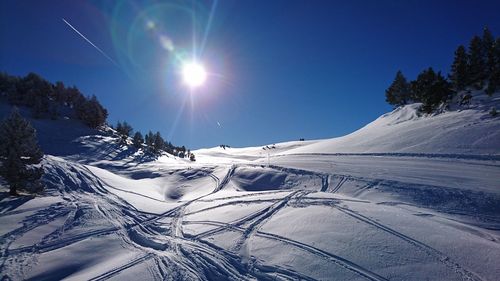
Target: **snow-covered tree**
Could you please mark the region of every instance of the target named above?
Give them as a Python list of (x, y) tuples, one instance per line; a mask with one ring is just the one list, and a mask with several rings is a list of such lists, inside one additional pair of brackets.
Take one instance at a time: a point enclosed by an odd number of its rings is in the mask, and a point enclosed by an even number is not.
[(43, 154), (37, 142), (36, 132), (28, 120), (24, 119), (20, 114), (16, 107), (9, 117), (4, 120), (0, 125), (0, 162), (1, 160), (0, 173), (9, 184), (10, 188), (10, 194), (16, 195), (19, 188), (23, 188), (29, 185), (41, 188), (40, 179), (43, 173), (43, 169), (38, 167), (34, 167), (35, 164), (39, 164), (42, 159)]

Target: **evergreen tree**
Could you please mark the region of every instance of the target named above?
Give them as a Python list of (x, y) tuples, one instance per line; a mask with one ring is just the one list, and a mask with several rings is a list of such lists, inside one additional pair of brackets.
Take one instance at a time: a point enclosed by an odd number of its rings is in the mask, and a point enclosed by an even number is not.
[(121, 135), (121, 131), (123, 130), (122, 125), (122, 124), (119, 120), (116, 125), (115, 129), (117, 132), (117, 133)]
[(66, 102), (66, 89), (64, 83), (58, 80), (53, 88), (54, 90), (54, 98), (56, 102), (62, 105)]
[(455, 52), (455, 56), (454, 61), (451, 67), (451, 73), (449, 76), (456, 91), (460, 91), (465, 89), (469, 82), (468, 67), (468, 56), (465, 47), (462, 45), (460, 45)]
[(423, 71), (418, 75), (416, 80), (411, 82), (411, 87), (412, 99), (417, 102), (423, 102), (424, 97), (430, 90), (430, 88), (434, 82), (436, 78), (436, 74), (432, 68), (429, 68)]
[(134, 147), (139, 148), (141, 148), (143, 143), (144, 143), (144, 139), (142, 135), (138, 130), (134, 135), (133, 138), (133, 143)]
[(442, 73), (436, 73), (432, 68), (428, 68), (428, 69), (419, 74), (416, 80), (412, 82), (412, 93), (414, 93), (414, 100), (422, 102), (421, 110), (426, 113), (431, 113), (438, 106), (449, 98), (451, 94), (451, 86), (441, 74)]
[(77, 117), (81, 120), (88, 126), (91, 128), (96, 128), (102, 125), (106, 122), (107, 116), (108, 114), (106, 109), (100, 104), (95, 95), (94, 95), (88, 100), (86, 99), (80, 100), (80, 98), (75, 99), (78, 101), (75, 104), (75, 110)]
[(469, 48), (469, 68), (468, 72), (470, 77), (470, 83), (479, 89), (482, 87), (482, 83), (485, 78), (485, 63), (483, 53), (483, 43), (480, 37), (474, 36), (470, 43)]
[(164, 141), (159, 131), (154, 135), (153, 150), (155, 154), (158, 154), (162, 152), (160, 151), (164, 149)]
[(132, 132), (133, 130), (132, 126), (130, 125), (125, 121), (123, 123), (119, 122), (117, 122), (116, 129), (121, 138), (120, 137), (120, 142), (124, 143), (125, 145), (126, 141)]
[(32, 117), (36, 119), (37, 119), (41, 118), (43, 113), (45, 110), (44, 105), (42, 99), (38, 96), (35, 95), (33, 107), (31, 109)]
[(153, 149), (154, 139), (155, 139), (154, 135), (150, 130), (145, 136), (145, 141), (146, 147), (149, 152), (153, 152), (154, 147)]
[(390, 86), (386, 91), (386, 100), (390, 105), (398, 106), (407, 104), (410, 98), (410, 88), (408, 83), (401, 71), (398, 71), (394, 80)]
[(485, 63), (484, 73), (485, 79), (489, 79), (490, 76), (493, 70), (495, 62), (494, 54), (494, 50), (495, 38), (487, 27), (485, 27), (483, 31), (482, 40), (482, 54), (483, 60)]
[(500, 88), (500, 38), (497, 38), (494, 44), (493, 51), (494, 64), (492, 69), (487, 90), (487, 94), (491, 96), (494, 92), (499, 90)]
[(31, 166), (40, 163), (43, 157), (43, 153), (37, 143), (36, 132), (29, 122), (21, 116), (16, 107), (9, 117), (4, 120), (0, 125), (0, 159), (1, 163), (0, 170), (0, 175), (10, 184), (10, 195), (17, 195), (17, 189), (26, 187), (29, 184), (38, 188), (42, 186), (39, 181), (43, 173), (43, 169)]

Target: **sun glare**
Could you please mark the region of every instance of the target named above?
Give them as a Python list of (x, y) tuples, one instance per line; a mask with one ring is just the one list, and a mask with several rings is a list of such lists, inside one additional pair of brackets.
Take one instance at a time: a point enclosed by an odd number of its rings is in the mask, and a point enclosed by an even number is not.
[(188, 62), (183, 65), (182, 70), (182, 74), (185, 85), (186, 83), (189, 87), (194, 88), (203, 85), (206, 80), (207, 76), (207, 74), (203, 66), (203, 65), (200, 64), (196, 62)]

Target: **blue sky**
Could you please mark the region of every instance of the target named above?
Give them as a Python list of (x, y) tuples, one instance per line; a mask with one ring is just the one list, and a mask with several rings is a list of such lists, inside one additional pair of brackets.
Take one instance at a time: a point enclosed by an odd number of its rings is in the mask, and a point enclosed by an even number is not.
[[(257, 145), (289, 140), (326, 138), (344, 135), (357, 129), (391, 109), (384, 101), (384, 93), (399, 68), (411, 80), (424, 68), (431, 66), (446, 73), (449, 69), (455, 48), (460, 44), (467, 45), (473, 34), (481, 34), (483, 26), (488, 26), (495, 36), (500, 35), (499, 1), (242, 1), (238, 0), (202, 1), (50, 1), (0, 1), (0, 70), (17, 76), (35, 72), (53, 82), (62, 81), (67, 85), (75, 85), (86, 95), (96, 95), (110, 112), (109, 121), (125, 120), (141, 131), (158, 130), (171, 142), (193, 148), (207, 147), (223, 144), (234, 146)], [(180, 65), (195, 53), (210, 73), (206, 84), (192, 92), (180, 82)], [(110, 57), (116, 64), (109, 60), (66, 25), (63, 17)]]

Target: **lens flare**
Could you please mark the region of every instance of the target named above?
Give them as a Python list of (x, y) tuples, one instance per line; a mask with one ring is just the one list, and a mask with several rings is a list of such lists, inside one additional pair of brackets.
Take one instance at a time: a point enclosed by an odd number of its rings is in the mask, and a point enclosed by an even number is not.
[(191, 62), (187, 62), (183, 64), (182, 70), (182, 74), (185, 85), (186, 83), (189, 87), (194, 88), (198, 87), (202, 85), (203, 85), (206, 80), (207, 76), (207, 74), (204, 67), (199, 63), (193, 61)]

